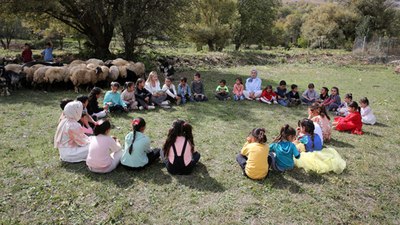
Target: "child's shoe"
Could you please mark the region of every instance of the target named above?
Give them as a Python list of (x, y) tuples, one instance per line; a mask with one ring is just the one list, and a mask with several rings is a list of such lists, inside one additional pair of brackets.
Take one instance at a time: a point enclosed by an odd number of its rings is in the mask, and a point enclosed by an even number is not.
[(146, 108), (149, 109), (155, 109), (155, 106), (150, 105)]
[(278, 102), (276, 101), (272, 102), (275, 104), (278, 104)]
[(139, 110), (143, 110), (145, 108), (143, 106), (139, 106)]

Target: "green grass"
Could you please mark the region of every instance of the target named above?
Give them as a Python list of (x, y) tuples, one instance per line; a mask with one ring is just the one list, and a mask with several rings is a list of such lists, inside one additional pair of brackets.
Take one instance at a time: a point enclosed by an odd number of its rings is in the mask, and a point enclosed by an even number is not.
[[(247, 77), (252, 66), (213, 69), (201, 71), (210, 100), (206, 103), (189, 104), (172, 109), (130, 113), (126, 115), (113, 115), (111, 119), (116, 128), (111, 133), (121, 139), (129, 132), (129, 119), (135, 116), (143, 116), (147, 122), (147, 134), (151, 137), (153, 147), (161, 147), (166, 137), (167, 131), (172, 121), (178, 118), (186, 119), (193, 125), (196, 148), (202, 155), (200, 163), (191, 176), (170, 176), (161, 163), (157, 163), (142, 171), (130, 172), (120, 168), (108, 174), (100, 175), (89, 172), (84, 163), (72, 164), (60, 163), (58, 153), (52, 143), (60, 111), (58, 104), (61, 98), (77, 96), (71, 91), (44, 92), (29, 90), (20, 90), (7, 97), (0, 97), (0, 180), (0, 212), (2, 224), (53, 224), (57, 223), (70, 224), (271, 224), (400, 224), (400, 217), (399, 140), (400, 124), (398, 102), (400, 77), (392, 72), (393, 68), (380, 65), (356, 65), (344, 66), (313, 64), (280, 64), (257, 67), (264, 86), (269, 83), (275, 86), (283, 78), (290, 84), (297, 83), (302, 92), (309, 82), (314, 82), (317, 88), (339, 86), (341, 95), (351, 91), (356, 100), (364, 96), (368, 97), (379, 122), (376, 126), (364, 126), (365, 135), (359, 136), (333, 131), (333, 141), (327, 145), (336, 149), (347, 162), (347, 169), (340, 175), (306, 173), (299, 169), (280, 175), (273, 173), (264, 181), (253, 181), (242, 176), (241, 171), (235, 160), (235, 156), (241, 148), (249, 131), (255, 127), (266, 127), (269, 143), (277, 135), (280, 127), (286, 122), (295, 127), (296, 121), (308, 115), (305, 107), (289, 108), (252, 102), (220, 102), (212, 99), (212, 93), (221, 78), (228, 80), (228, 86), (232, 87), (235, 76)], [(193, 72), (189, 71), (177, 75), (186, 75), (191, 81)]]

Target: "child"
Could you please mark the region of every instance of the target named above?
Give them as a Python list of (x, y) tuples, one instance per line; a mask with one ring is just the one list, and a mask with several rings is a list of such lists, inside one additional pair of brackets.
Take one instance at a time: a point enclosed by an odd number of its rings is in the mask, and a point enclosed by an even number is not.
[(201, 76), (199, 72), (196, 72), (194, 76), (194, 79), (191, 84), (191, 88), (194, 96), (194, 100), (198, 102), (202, 101), (206, 101), (209, 99), (205, 96), (204, 91), (204, 86), (202, 81), (201, 80)]
[(273, 102), (274, 104), (278, 104), (277, 100), (277, 96), (275, 92), (273, 92), (272, 87), (271, 85), (267, 85), (265, 89), (262, 92), (260, 99), (260, 101), (265, 103), (270, 104)]
[(308, 105), (310, 105), (318, 100), (318, 95), (314, 88), (315, 88), (314, 84), (313, 83), (309, 83), (308, 85), (308, 89), (307, 90), (303, 92), (301, 100)]
[(178, 94), (181, 98), (181, 104), (185, 104), (188, 101), (192, 102), (194, 101), (191, 93), (191, 89), (190, 88), (188, 84), (187, 86), (187, 78), (185, 77), (181, 77), (180, 82), (180, 84), (178, 86)]
[(318, 124), (321, 128), (322, 129), (322, 133), (323, 141), (330, 141), (331, 135), (330, 117), (329, 116), (326, 111), (325, 107), (315, 102), (310, 107), (309, 105), (308, 111), (309, 117), (307, 118), (313, 121), (313, 122)]
[(321, 138), (318, 134), (314, 133), (315, 127), (313, 121), (312, 121), (308, 119), (303, 119), (302, 121), (298, 121), (298, 129), (297, 127), (298, 136), (297, 140), (293, 143), (295, 143), (297, 148), (302, 152), (309, 152), (318, 151), (322, 150), (322, 143)]
[(354, 134), (362, 135), (363, 134), (362, 129), (362, 118), (360, 112), (360, 108), (357, 103), (357, 102), (353, 101), (348, 104), (348, 110), (349, 114), (345, 117), (335, 117), (332, 126), (333, 124), (333, 129), (335, 129), (339, 131), (349, 131)]
[(65, 107), (68, 103), (73, 101), (72, 99), (66, 98), (64, 100), (63, 98), (60, 102), (60, 107), (62, 110), (62, 112), (59, 118), (59, 123), (62, 119), (66, 118), (65, 117), (63, 112)]
[(230, 98), (229, 90), (227, 86), (226, 85), (226, 80), (220, 80), (219, 85), (216, 89), (216, 93), (215, 97), (219, 100), (223, 101), (225, 100), (229, 100)]
[(369, 106), (369, 101), (367, 97), (362, 97), (364, 98), (361, 98), (359, 102), (360, 102), (361, 111), (362, 121), (364, 124), (368, 124), (373, 125), (376, 123), (376, 118), (372, 111), (372, 110)]
[(322, 102), (322, 106), (323, 104), (329, 111), (333, 111), (337, 110), (337, 109), (341, 103), (341, 100), (339, 94), (339, 89), (337, 87), (333, 87), (331, 90), (331, 95), (326, 99)]
[(328, 98), (329, 98), (329, 89), (327, 87), (323, 87), (320, 92), (319, 99), (317, 100), (320, 104), (321, 103)]
[(336, 114), (338, 116), (344, 116), (344, 117), (348, 115), (348, 109), (347, 111), (348, 103), (352, 101), (352, 93), (348, 93), (345, 95), (344, 102), (341, 103), (338, 108)]
[(111, 90), (106, 92), (103, 102), (103, 106), (108, 105), (108, 110), (111, 112), (115, 112), (120, 111), (118, 112), (128, 111), (126, 103), (122, 101), (120, 93), (118, 91), (120, 84), (117, 82), (111, 82)]
[(81, 102), (77, 101), (74, 101), (67, 103), (63, 111), (64, 117), (59, 123), (54, 137), (54, 147), (59, 149), (60, 159), (65, 162), (78, 162), (85, 161), (87, 157), (88, 153), (89, 143), (89, 138), (84, 133), (81, 128), (81, 126), (78, 122), (82, 115), (83, 106)]
[(242, 83), (242, 78), (238, 77), (238, 79), (237, 77), (233, 88), (234, 98), (235, 101), (244, 100), (245, 98), (244, 93), (243, 95), (244, 88), (243, 81)]
[(293, 158), (300, 159), (300, 154), (295, 145), (292, 143), (296, 137), (296, 133), (295, 129), (286, 124), (286, 125), (282, 127), (280, 131), (280, 136), (276, 137), (273, 143), (269, 145), (270, 151), (268, 158), (268, 162), (271, 167), (275, 170), (281, 172), (288, 170), (294, 169), (294, 162)]
[(47, 42), (46, 44), (46, 48), (41, 52), (41, 56), (42, 55), (45, 62), (53, 62), (53, 53), (52, 55), (53, 50), (53, 46), (51, 42)]
[(134, 110), (138, 109), (138, 103), (135, 98), (135, 86), (134, 82), (131, 82), (129, 81), (125, 83), (124, 88), (121, 94), (122, 101), (126, 104), (129, 110)]
[(171, 78), (170, 77), (166, 77), (168, 78), (165, 78), (165, 83), (163, 86), (162, 91), (164, 91), (167, 95), (167, 100), (171, 102), (171, 103), (175, 103), (178, 105), (180, 104), (181, 98), (177, 93), (175, 86), (172, 82)]
[(174, 174), (182, 175), (191, 173), (194, 167), (200, 158), (200, 154), (195, 150), (195, 146), (193, 138), (192, 130), (192, 126), (186, 122), (182, 120), (177, 120), (173, 122), (173, 124), (168, 133), (168, 136), (161, 152), (161, 157), (166, 166), (169, 173)]
[(299, 95), (298, 90), (298, 86), (296, 84), (292, 84), (291, 86), (291, 90), (287, 95), (288, 102), (288, 106), (297, 106), (301, 104), (300, 96)]
[(287, 91), (286, 86), (286, 82), (283, 80), (281, 80), (278, 87), (277, 88), (275, 93), (277, 94), (277, 102), (281, 105), (286, 107), (288, 104), (287, 100), (286, 99), (286, 93)]
[(147, 109), (145, 110), (151, 109), (155, 109), (155, 108), (152, 102), (152, 94), (146, 89), (145, 88), (145, 83), (144, 79), (140, 78), (136, 81), (136, 83), (135, 98), (138, 103), (139, 108), (140, 110)]
[(105, 105), (104, 108), (99, 107), (98, 100), (100, 97), (102, 93), (102, 91), (100, 88), (96, 87), (94, 87), (89, 94), (89, 102), (87, 106), (87, 111), (89, 115), (91, 115), (94, 120), (97, 120), (103, 118), (107, 116), (108, 106), (109, 105)]
[(118, 139), (109, 135), (111, 128), (111, 123), (107, 120), (99, 120), (94, 129), (94, 136), (90, 137), (89, 152), (86, 161), (86, 163), (90, 171), (97, 173), (106, 173), (110, 172), (116, 168), (119, 164), (122, 154), (121, 147), (120, 143)]
[(33, 61), (32, 54), (32, 52), (29, 44), (25, 42), (24, 49), (21, 55), (23, 63), (27, 63)]
[(153, 103), (163, 108), (170, 108), (168, 101), (165, 101), (167, 97), (166, 93), (161, 90), (160, 85), (160, 81), (158, 80), (158, 76), (156, 72), (155, 71), (151, 71), (153, 72), (150, 72), (149, 76), (145, 83), (145, 89), (151, 93), (152, 94), (151, 98)]
[(127, 134), (125, 138), (125, 148), (121, 159), (121, 163), (125, 168), (130, 169), (140, 169), (156, 161), (160, 156), (160, 150), (156, 149), (152, 150), (150, 147), (150, 141), (149, 137), (144, 134), (145, 129), (146, 127), (146, 123), (144, 119), (139, 117), (132, 120), (132, 131)]
[(91, 123), (94, 127), (95, 122), (92, 117), (88, 114), (87, 108), (88, 102), (89, 104), (88, 98), (89, 100), (88, 96), (87, 96), (82, 95), (78, 96), (76, 100), (81, 102), (83, 106), (82, 116), (80, 122), (85, 133), (88, 134), (93, 134), (93, 131), (91, 125), (88, 123)]
[(268, 172), (268, 161), (269, 147), (266, 143), (267, 139), (264, 128), (254, 128), (246, 139), (246, 142), (243, 147), (240, 153), (237, 155), (236, 160), (239, 164), (243, 171), (244, 175), (252, 179), (263, 179), (267, 176)]

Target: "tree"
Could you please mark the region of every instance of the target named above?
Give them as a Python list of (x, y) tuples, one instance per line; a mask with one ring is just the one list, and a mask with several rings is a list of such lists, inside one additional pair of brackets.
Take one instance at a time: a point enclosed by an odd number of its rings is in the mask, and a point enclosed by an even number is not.
[(232, 25), (236, 7), (234, 0), (194, 0), (192, 4), (193, 17), (186, 25), (187, 34), (190, 40), (194, 42), (200, 50), (202, 45), (208, 45), (209, 51), (216, 51), (214, 50), (222, 51), (230, 38), (232, 33)]
[(246, 44), (251, 45), (251, 44), (264, 45), (268, 44), (272, 36), (273, 25), (277, 15), (278, 9), (281, 4), (281, 0), (239, 0), (237, 5), (238, 9), (238, 17), (235, 25), (234, 40), (236, 50), (238, 50), (242, 44)]
[(340, 47), (344, 45), (346, 41), (350, 40), (354, 40), (355, 34), (354, 27), (356, 26), (358, 19), (357, 15), (349, 9), (334, 3), (329, 3), (317, 7), (308, 15), (303, 24), (301, 29), (302, 31), (302, 36), (307, 40), (312, 43), (312, 47), (326, 47), (333, 48)]
[(86, 36), (94, 50), (96, 56), (100, 58), (105, 58), (111, 55), (109, 49), (109, 45), (113, 36), (115, 22), (117, 18), (120, 1), (116, 0), (62, 0), (46, 1), (28, 0), (21, 4), (21, 2), (17, 0), (11, 0), (7, 2), (9, 9), (17, 13), (23, 14), (27, 13), (40, 14), (46, 14), (58, 20), (75, 29)]
[(182, 20), (181, 16), (186, 9), (186, 5), (187, 1), (183, 0), (172, 0), (168, 1), (152, 0), (122, 0), (120, 6), (118, 23), (121, 31), (122, 37), (124, 43), (125, 57), (129, 59), (133, 58), (136, 49), (149, 44), (148, 42), (150, 38), (168, 37), (168, 39), (180, 33), (180, 24)]
[(25, 34), (27, 33), (27, 29), (22, 26), (22, 24), (21, 20), (17, 17), (7, 16), (6, 14), (2, 14), (0, 17), (1, 22), (0, 25), (0, 42), (3, 48), (5, 49), (9, 49), (10, 45), (12, 39), (21, 37)]

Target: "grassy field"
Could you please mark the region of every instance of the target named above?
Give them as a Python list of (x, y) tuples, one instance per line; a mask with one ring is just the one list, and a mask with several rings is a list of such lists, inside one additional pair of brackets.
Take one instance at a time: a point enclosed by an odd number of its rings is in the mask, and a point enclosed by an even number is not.
[[(89, 172), (84, 163), (68, 164), (60, 162), (57, 150), (53, 148), (53, 137), (60, 113), (59, 100), (66, 97), (77, 97), (72, 91), (43, 92), (30, 90), (20, 90), (7, 97), (0, 97), (0, 180), (0, 206), (1, 224), (216, 224), (400, 224), (399, 138), (394, 135), (400, 134), (399, 104), (400, 94), (397, 90), (400, 83), (400, 77), (392, 72), (393, 68), (380, 65), (361, 65), (343, 66), (295, 63), (257, 67), (264, 86), (268, 84), (275, 86), (282, 79), (299, 85), (302, 92), (309, 82), (314, 82), (317, 88), (339, 86), (341, 95), (351, 91), (356, 100), (367, 95), (379, 122), (376, 126), (364, 126), (365, 135), (359, 136), (333, 131), (333, 141), (326, 146), (335, 148), (347, 162), (347, 169), (341, 175), (307, 173), (297, 169), (282, 175), (273, 173), (264, 181), (253, 181), (242, 176), (241, 171), (235, 160), (235, 156), (241, 148), (249, 131), (255, 127), (266, 127), (269, 144), (277, 134), (281, 126), (286, 123), (295, 126), (298, 120), (307, 116), (306, 107), (286, 108), (275, 105), (266, 105), (256, 102), (219, 102), (211, 97), (219, 79), (226, 79), (231, 88), (236, 76), (247, 77), (252, 67), (217, 68), (201, 71), (210, 100), (206, 103), (189, 104), (169, 110), (159, 110), (110, 116), (115, 128), (111, 132), (122, 140), (129, 131), (130, 118), (137, 116), (144, 117), (148, 123), (146, 132), (151, 138), (153, 147), (159, 147), (163, 144), (170, 124), (177, 118), (186, 119), (193, 125), (196, 148), (202, 155), (200, 163), (191, 176), (170, 176), (161, 163), (157, 163), (142, 171), (130, 172), (120, 167), (108, 174), (100, 175)], [(176, 75), (192, 78), (193, 70)]]

